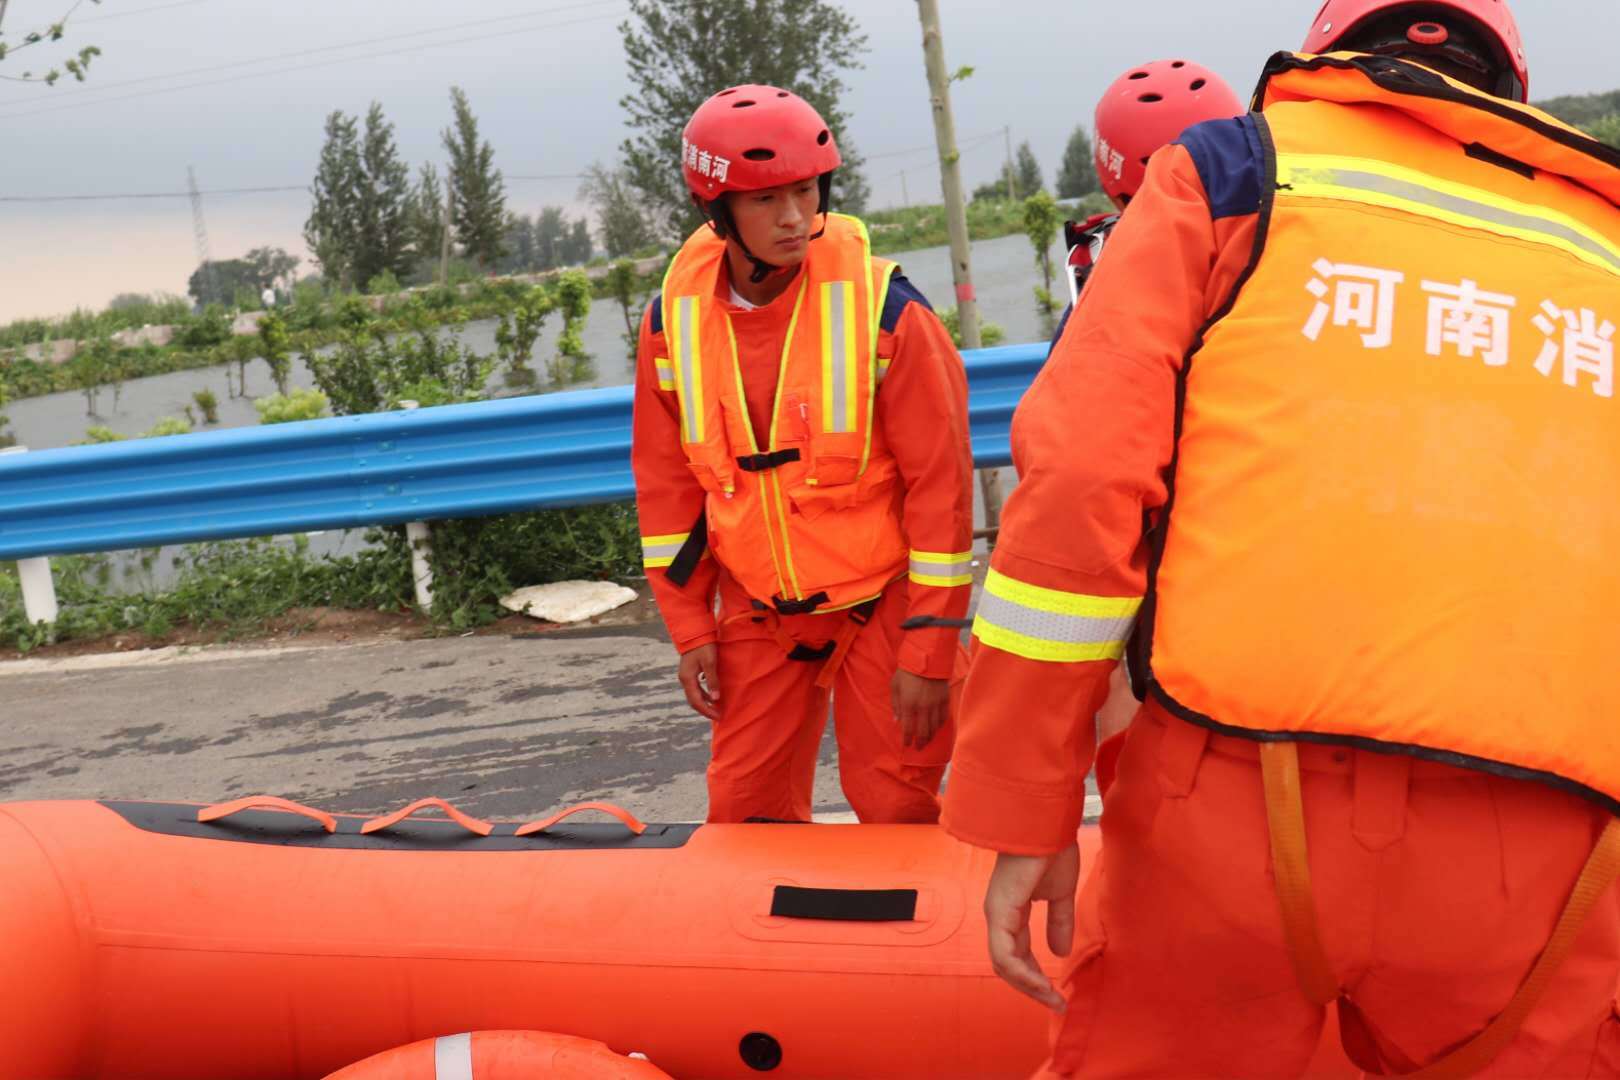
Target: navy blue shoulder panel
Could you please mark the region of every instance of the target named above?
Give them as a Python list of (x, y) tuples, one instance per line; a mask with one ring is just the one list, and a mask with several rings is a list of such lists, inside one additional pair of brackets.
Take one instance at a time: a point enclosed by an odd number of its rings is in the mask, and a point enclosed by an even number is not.
[(1266, 157), (1254, 113), (1240, 118), (1205, 122), (1188, 129), (1175, 141), (1189, 152), (1197, 168), (1210, 204), (1212, 219), (1258, 214), (1262, 208), (1263, 180), (1266, 174)]
[(890, 286), (880, 318), (880, 326), (883, 332), (893, 333), (907, 306), (912, 303), (918, 303), (932, 312), (932, 307), (920, 291), (902, 274), (897, 269), (891, 279)]
[(660, 292), (653, 297), (650, 307), (651, 330), (654, 335), (663, 333), (662, 296)]

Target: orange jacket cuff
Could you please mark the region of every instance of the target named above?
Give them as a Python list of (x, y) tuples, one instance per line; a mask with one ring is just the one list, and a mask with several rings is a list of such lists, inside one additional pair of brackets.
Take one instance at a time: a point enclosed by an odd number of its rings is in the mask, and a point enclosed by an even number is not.
[(718, 632), (714, 630), (685, 639), (674, 641), (677, 652), (682, 655), (708, 644), (712, 644), (718, 641)]
[(929, 679), (949, 679), (954, 675), (958, 646), (958, 631), (950, 628), (930, 628), (906, 632), (897, 655), (898, 667), (912, 674)]
[(1082, 785), (1063, 792), (1043, 792), (966, 771), (954, 764), (945, 796), (941, 823), (950, 834), (969, 844), (1007, 854), (1036, 856), (1056, 854), (1075, 842), (1084, 812), (1084, 790)]

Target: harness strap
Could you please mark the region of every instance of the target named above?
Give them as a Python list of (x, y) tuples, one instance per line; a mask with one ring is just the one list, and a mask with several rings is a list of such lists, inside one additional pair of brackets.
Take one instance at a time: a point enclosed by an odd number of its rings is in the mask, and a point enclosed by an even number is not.
[(815, 681), (816, 686), (823, 689), (831, 687), (837, 673), (847, 658), (850, 649), (860, 630), (868, 624), (881, 598), (877, 597), (848, 610), (847, 616), (832, 639), (819, 646), (813, 646), (797, 641), (783, 628), (779, 611), (758, 601), (752, 601), (752, 611), (736, 615), (727, 620), (727, 625), (745, 620), (764, 626), (785, 653), (790, 662), (824, 662)]
[[(1368, 1026), (1363, 1015), (1344, 996), (1322, 946), (1311, 889), (1305, 837), (1297, 743), (1290, 742), (1262, 743), (1261, 760), (1274, 872), (1285, 937), (1300, 986), (1310, 1001), (1322, 1005), (1338, 1002), (1342, 1017), (1360, 1029)], [(1512, 1041), (1566, 959), (1594, 907), (1620, 876), (1620, 818), (1611, 817), (1593, 848), (1545, 948), (1507, 1006), (1484, 1030), (1431, 1065), (1398, 1074), (1413, 1080), (1460, 1080), (1481, 1071)]]
[(762, 472), (778, 468), (783, 465), (801, 460), (801, 450), (795, 447), (770, 452), (741, 456), (736, 459), (736, 463), (740, 469), (746, 472)]
[(698, 517), (689, 534), (666, 571), (666, 578), (682, 589), (687, 585), (707, 548), (707, 510), (700, 510)]

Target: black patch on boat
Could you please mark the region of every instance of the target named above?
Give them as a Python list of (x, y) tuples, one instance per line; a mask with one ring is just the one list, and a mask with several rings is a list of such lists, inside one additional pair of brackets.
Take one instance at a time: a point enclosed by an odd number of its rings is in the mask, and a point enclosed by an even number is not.
[(788, 886), (775, 886), (771, 912), (771, 916), (816, 920), (858, 922), (902, 922), (915, 921), (918, 892), (910, 889), (892, 890), (817, 889)]

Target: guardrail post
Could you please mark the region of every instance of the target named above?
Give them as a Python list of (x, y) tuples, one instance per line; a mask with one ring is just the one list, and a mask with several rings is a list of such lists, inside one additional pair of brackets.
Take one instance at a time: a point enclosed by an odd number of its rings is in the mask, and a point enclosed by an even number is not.
[[(407, 522), (406, 535), (411, 555), (412, 574), (417, 604), (425, 612), (431, 612), (433, 605), (433, 574), (431, 566), (431, 533), (429, 524), (425, 521)], [(398, 403), (402, 410), (413, 411), (420, 407), (418, 401), (404, 400)]]
[[(46, 556), (18, 560), (17, 564), (25, 614), (31, 624), (43, 623), (53, 627), (58, 620), (59, 610), (50, 559)], [(25, 445), (0, 449), (0, 455), (25, 453), (28, 449)]]

